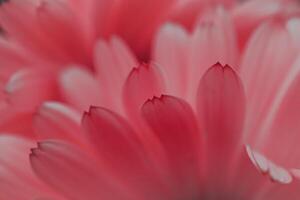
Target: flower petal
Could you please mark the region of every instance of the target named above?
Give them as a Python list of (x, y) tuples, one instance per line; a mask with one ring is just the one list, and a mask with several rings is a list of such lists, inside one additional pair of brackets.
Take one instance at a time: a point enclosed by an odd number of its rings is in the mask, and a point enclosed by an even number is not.
[(80, 138), (80, 134), (81, 130), (80, 123), (81, 117), (79, 113), (71, 108), (63, 104), (56, 102), (45, 102), (39, 109), (34, 118), (33, 126), (36, 134), (40, 139), (62, 139), (76, 142), (75, 141), (79, 142), (83, 138)]
[(247, 151), (253, 163), (262, 173), (266, 174), (274, 181), (284, 184), (288, 184), (292, 182), (293, 178), (291, 173), (287, 170), (282, 167), (279, 166), (274, 163), (261, 154), (257, 152), (252, 150), (248, 145), (247, 147)]
[(267, 116), (263, 122), (261, 128), (263, 136), (262, 135), (261, 140), (258, 144), (259, 150), (269, 157), (277, 162), (282, 165), (289, 168), (300, 168), (300, 163), (298, 159), (300, 152), (298, 147), (299, 145), (297, 141), (300, 139), (299, 130), (300, 132), (299, 116), (299, 108), (300, 96), (298, 91), (300, 82), (300, 58), (298, 58), (294, 64), (283, 82), (281, 86), (278, 90), (274, 100)]
[(98, 79), (102, 93), (104, 93), (102, 106), (106, 107), (112, 110), (116, 110), (121, 113), (123, 110), (121, 99), (122, 92), (122, 88), (126, 80), (126, 79), (133, 67), (137, 66), (139, 64), (133, 54), (122, 40), (115, 36), (108, 42), (101, 40), (96, 44), (95, 53), (95, 65)]
[(148, 156), (143, 145), (136, 134), (130, 126), (123, 118), (112, 112), (105, 109), (92, 107), (89, 112), (85, 114), (82, 123), (87, 137), (97, 151), (97, 154), (102, 163), (106, 167), (106, 171), (110, 171), (114, 174), (125, 184), (129, 187), (132, 187), (139, 195), (155, 198), (163, 198), (159, 195), (166, 193), (159, 190), (163, 190), (157, 174), (155, 173), (155, 169)]
[[(120, 9), (118, 13), (118, 20), (115, 25), (115, 29), (112, 31), (126, 40), (139, 57), (145, 58), (147, 59), (148, 50), (150, 45), (151, 39), (153, 35), (157, 29), (159, 25), (165, 21), (169, 12), (170, 12), (173, 7), (175, 0), (148, 0), (144, 1), (136, 0), (131, 0), (126, 2), (124, 1), (119, 1)], [(129, 22), (131, 22), (131, 26), (127, 26)], [(139, 16), (138, 21), (136, 16)], [(147, 23), (147, 26), (144, 24)], [(155, 13), (155, 15), (152, 14)]]
[(81, 111), (87, 110), (91, 105), (97, 105), (101, 104), (102, 96), (101, 90), (98, 82), (94, 76), (86, 70), (75, 67), (67, 69), (63, 72), (60, 78), (61, 93), (65, 101), (66, 101), (77, 108)]
[(104, 173), (98, 165), (94, 158), (72, 145), (66, 143), (55, 141), (45, 141), (40, 143), (39, 143), (37, 148), (33, 149), (30, 155), (30, 161), (33, 168), (37, 175), (44, 181), (61, 193), (64, 197), (76, 200), (88, 199), (95, 200), (100, 198), (109, 199), (129, 199), (124, 189), (116, 182), (112, 179), (111, 174)]
[[(0, 109), (1, 117), (0, 122), (1, 130), (11, 132), (20, 133), (32, 136), (31, 130), (32, 116), (35, 111), (43, 101), (57, 97), (57, 92), (54, 75), (52, 71), (30, 68), (22, 69), (14, 73), (10, 78), (3, 88), (4, 90), (0, 100)], [(18, 126), (14, 125), (18, 123)], [(38, 90), (40, 92), (35, 92)]]
[(185, 95), (187, 88), (188, 74), (185, 66), (188, 64), (188, 57), (189, 53), (188, 49), (189, 45), (189, 37), (187, 32), (184, 28), (174, 24), (167, 24), (162, 27), (157, 34), (154, 46), (153, 55), (153, 60), (159, 64), (162, 68), (167, 76), (166, 77), (166, 85), (170, 94), (181, 97)]
[(176, 192), (180, 187), (180, 191), (186, 191), (188, 194), (177, 194), (180, 195), (186, 195), (188, 196), (197, 193), (200, 180), (201, 167), (199, 165), (199, 160), (201, 157), (202, 139), (197, 125), (195, 116), (190, 106), (182, 100), (169, 96), (163, 96), (160, 98), (154, 98), (146, 102), (142, 108), (142, 115), (160, 141), (167, 155), (168, 161), (169, 161), (170, 171), (175, 180), (171, 180), (174, 182)]
[(273, 199), (280, 200), (285, 199), (286, 196), (291, 197), (296, 197), (299, 193), (299, 182), (293, 180), (292, 175), (289, 171), (278, 165), (277, 165), (259, 152), (254, 151), (248, 144), (240, 154), (239, 160), (233, 174), (232, 174), (234, 178), (232, 184), (226, 184), (225, 189), (228, 185), (232, 185), (229, 189), (238, 191), (242, 198), (257, 199)]
[(290, 33), (288, 29), (286, 29), (286, 21), (271, 21), (262, 25), (261, 25), (253, 35), (249, 42), (243, 57), (242, 59), (241, 76), (243, 79), (248, 98), (246, 126), (245, 129), (248, 143), (257, 147), (263, 140), (266, 136), (267, 132), (265, 128), (266, 121), (274, 114), (272, 110), (278, 100), (280, 93), (279, 91), (281, 87), (284, 87), (285, 81), (289, 79), (292, 68), (297, 55), (297, 49), (296, 45), (293, 41)]
[(144, 102), (148, 99), (153, 97), (157, 95), (157, 96), (161, 95), (164, 91), (165, 86), (164, 85), (164, 81), (161, 73), (155, 65), (151, 64), (144, 64), (132, 70), (127, 79), (124, 86), (123, 91), (124, 104), (128, 115), (134, 120), (137, 120), (137, 118), (140, 118), (140, 109)]
[[(19, 137), (8, 135), (1, 134), (0, 139), (0, 199), (28, 200), (30, 200), (33, 198), (54, 198), (54, 196), (50, 190), (46, 186), (41, 183), (32, 171), (28, 158), (28, 156), (30, 149), (34, 143), (32, 141)], [(55, 199), (59, 199), (56, 196)]]
[(242, 140), (242, 132), (245, 110), (245, 96), (242, 83), (238, 76), (232, 68), (227, 65), (223, 67), (221, 64), (217, 63), (207, 71), (205, 75), (201, 79), (198, 90), (198, 96), (197, 103), (199, 119), (203, 126), (204, 131), (207, 137), (207, 149), (210, 173), (217, 178), (223, 177), (220, 173), (222, 171), (230, 170), (230, 166), (233, 164), (234, 160), (240, 149)]

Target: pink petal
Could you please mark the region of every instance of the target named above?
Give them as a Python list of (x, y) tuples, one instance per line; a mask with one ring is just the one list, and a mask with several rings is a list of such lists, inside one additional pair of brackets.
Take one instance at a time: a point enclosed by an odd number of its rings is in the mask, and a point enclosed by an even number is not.
[(83, 69), (78, 68), (74, 67), (68, 69), (63, 72), (60, 78), (61, 93), (64, 100), (74, 106), (81, 111), (87, 110), (91, 105), (97, 105), (101, 104), (102, 100), (102, 95), (104, 95), (103, 91), (101, 91), (99, 84), (95, 77), (89, 72)]
[[(40, 183), (36, 176), (32, 172), (28, 158), (28, 155), (33, 144), (33, 142), (29, 140), (24, 139), (20, 137), (16, 137), (2, 134), (0, 137), (0, 180), (1, 178), (0, 187), (0, 199), (28, 200), (32, 200), (32, 198), (54, 198), (49, 189), (44, 185)], [(56, 197), (54, 199), (62, 199)]]
[(179, 195), (187, 195), (186, 198), (198, 191), (201, 169), (198, 162), (201, 155), (201, 138), (195, 116), (190, 106), (182, 100), (168, 96), (163, 96), (160, 98), (155, 98), (146, 102), (142, 108), (142, 115), (160, 141), (166, 153), (170, 167), (170, 171), (173, 177), (171, 180), (175, 185), (174, 191), (186, 191), (188, 194), (176, 194)]
[[(5, 85), (3, 91), (4, 89), (0, 102), (0, 111), (1, 115), (0, 124), (2, 131), (6, 131), (20, 133), (32, 136), (31, 129), (31, 124), (32, 116), (35, 111), (42, 102), (46, 100), (51, 99), (57, 96), (57, 92), (54, 75), (51, 71), (31, 68), (26, 69), (22, 69), (13, 74)], [(40, 92), (35, 92), (38, 90)]]
[[(118, 20), (115, 25), (115, 29), (111, 32), (113, 32), (125, 39), (139, 56), (144, 58), (148, 56), (149, 52), (146, 52), (149, 48), (152, 37), (159, 25), (164, 22), (167, 18), (168, 13), (171, 12), (172, 7), (175, 2), (174, 0), (148, 0), (144, 1), (136, 0), (132, 0), (128, 1), (119, 1), (120, 10), (117, 12)], [(129, 27), (128, 22), (133, 22)], [(138, 20), (136, 19), (139, 15)], [(144, 25), (147, 23), (147, 26)]]
[[(12, 0), (1, 5), (0, 12), (0, 21), (1, 25), (9, 35), (13, 37), (13, 38), (24, 46), (38, 54), (45, 56), (45, 54), (51, 55), (56, 54), (54, 48), (53, 44), (49, 43), (48, 41), (42, 33), (37, 22), (35, 12), (38, 5), (37, 1), (30, 0), (25, 2), (23, 1)], [(23, 17), (26, 16), (26, 18)], [(34, 56), (34, 54), (31, 55)]]
[(188, 85), (187, 97), (189, 101), (194, 105), (196, 97), (196, 93), (198, 84), (201, 77), (206, 71), (209, 67), (218, 62), (231, 65), (232, 67), (236, 68), (238, 54), (236, 40), (235, 32), (232, 20), (227, 12), (221, 7), (217, 7), (214, 9), (208, 10), (199, 20), (191, 38), (189, 51), (190, 55), (190, 61), (189, 66), (190, 68), (187, 80), (189, 80)]
[(68, 2), (73, 11), (77, 14), (78, 22), (80, 23), (80, 27), (84, 27), (83, 28), (88, 39), (89, 39), (92, 44), (96, 38), (102, 37), (106, 37), (115, 24), (115, 16), (118, 9), (119, 0), (108, 1), (106, 0), (90, 0), (86, 1), (76, 0), (68, 0)]
[(104, 106), (113, 110), (118, 110), (118, 112), (122, 111), (122, 103), (121, 101), (122, 89), (127, 77), (132, 69), (138, 65), (136, 59), (132, 53), (129, 49), (120, 38), (114, 37), (108, 42), (102, 41), (102, 40), (97, 43), (95, 50), (95, 64), (97, 75), (100, 85), (101, 91), (106, 94), (103, 97), (103, 102), (100, 106)]
[(223, 67), (221, 64), (217, 63), (207, 71), (201, 80), (199, 85), (197, 105), (198, 107), (199, 123), (202, 123), (204, 131), (207, 135), (207, 149), (209, 165), (209, 169), (212, 176), (210, 179), (222, 177), (220, 176), (220, 172), (226, 170), (230, 170), (229, 166), (233, 164), (234, 158), (239, 152), (239, 147), (241, 147), (242, 137), (242, 131), (244, 119), (245, 107), (245, 96), (242, 84), (238, 76), (232, 68), (227, 65)]
[[(263, 155), (253, 150), (247, 145), (247, 152), (252, 162), (256, 168), (269, 178), (272, 181), (264, 182), (266, 181), (260, 182), (255, 183), (261, 187), (256, 187), (256, 191), (253, 197), (255, 199), (270, 199), (281, 200), (287, 197), (291, 199), (296, 199), (299, 195), (299, 188), (300, 184), (299, 181), (294, 180), (290, 171), (276, 164)], [(250, 175), (252, 174), (247, 174)]]
[(298, 36), (300, 33), (300, 18), (298, 17), (293, 17), (295, 18), (291, 18), (287, 23), (287, 28), (289, 31), (293, 40), (293, 43), (295, 43), (299, 50), (300, 46), (300, 40)]
[(64, 196), (69, 199), (80, 200), (84, 199), (97, 200), (100, 198), (109, 199), (129, 199), (124, 189), (120, 187), (120, 185), (112, 179), (111, 175), (104, 172), (99, 168), (97, 163), (93, 158), (74, 146), (62, 142), (52, 141), (46, 141), (38, 144), (37, 148), (32, 150), (30, 157), (31, 165), (38, 176), (44, 181), (54, 188)]
[(91, 65), (91, 54), (91, 50), (92, 48), (87, 38), (85, 28), (78, 29), (78, 23), (74, 23), (74, 20), (78, 20), (67, 3), (63, 1), (42, 0), (36, 10), (36, 15), (37, 21), (39, 28), (44, 36), (47, 37), (46, 41), (54, 46), (54, 52), (48, 53), (52, 56), (56, 56), (54, 59), (58, 60), (63, 63), (79, 63), (83, 65)]
[(272, 199), (281, 200), (287, 197), (293, 197), (290, 199), (297, 199), (295, 197), (299, 195), (299, 190), (297, 189), (299, 186), (299, 181), (292, 181), (292, 177), (290, 172), (282, 167), (276, 164), (263, 155), (256, 151), (252, 150), (250, 146), (246, 146), (239, 156), (239, 161), (234, 169), (234, 173), (232, 175), (233, 179), (232, 184), (226, 184), (225, 187), (226, 188), (231, 185), (229, 189), (237, 191), (243, 198), (256, 199)]
[(184, 28), (174, 24), (167, 24), (162, 27), (159, 31), (156, 37), (155, 44), (153, 52), (153, 60), (161, 66), (163, 70), (166, 75), (166, 85), (169, 93), (176, 96), (183, 97), (186, 95), (188, 78), (187, 68), (185, 67), (188, 63), (188, 58), (189, 52), (188, 50), (190, 39), (188, 34)]
[(299, 106), (300, 98), (299, 94), (300, 72), (300, 58), (298, 58), (292, 67), (282, 84), (278, 90), (274, 100), (273, 101), (266, 119), (264, 121), (261, 126), (262, 134), (261, 140), (259, 144), (259, 149), (266, 155), (282, 165), (289, 168), (298, 168), (300, 165), (298, 158), (300, 154), (298, 141), (300, 138), (299, 133), (300, 129), (299, 118)]
[(19, 69), (22, 67), (20, 66), (28, 65), (28, 63), (31, 58), (31, 56), (26, 56), (26, 52), (22, 49), (16, 44), (6, 39), (0, 38), (0, 61), (2, 66), (10, 66), (8, 67), (1, 67), (0, 70), (0, 79), (4, 81), (8, 81), (9, 77), (15, 72)]
[(83, 122), (83, 127), (89, 140), (95, 148), (103, 166), (117, 176), (126, 185), (133, 188), (140, 195), (155, 198), (161, 198), (159, 195), (165, 194), (159, 190), (163, 190), (161, 184), (158, 180), (158, 176), (155, 172), (154, 167), (149, 158), (141, 142), (138, 138), (136, 134), (125, 120), (116, 114), (110, 111), (105, 109), (92, 107), (89, 112), (84, 115)]
[(127, 113), (133, 120), (137, 120), (140, 116), (140, 109), (145, 101), (150, 98), (161, 95), (164, 91), (164, 82), (163, 77), (158, 67), (152, 64), (146, 65), (148, 64), (143, 64), (138, 67), (133, 69), (129, 75), (126, 81), (123, 89), (123, 93), (124, 103)]
[(261, 154), (255, 151), (253, 151), (248, 145), (247, 150), (247, 151), (254, 165), (263, 173), (268, 175), (272, 180), (283, 184), (287, 184), (291, 183), (293, 179), (291, 173), (287, 170), (282, 167), (275, 164), (271, 161)]
[(279, 2), (280, 1), (265, 1), (251, 0), (239, 5), (239, 6), (234, 7), (232, 11), (232, 15), (236, 26), (239, 40), (239, 44), (241, 48), (243, 48), (248, 40), (253, 31), (254, 30), (263, 22), (267, 20), (272, 18), (275, 15), (280, 12), (282, 7), (281, 6)]
[(274, 103), (278, 100), (280, 88), (284, 86), (285, 82), (291, 74), (292, 64), (296, 58), (297, 48), (291, 37), (289, 30), (285, 28), (285, 21), (271, 21), (260, 26), (254, 34), (249, 42), (245, 53), (242, 59), (241, 75), (245, 84), (246, 91), (248, 95), (248, 110), (245, 130), (251, 145), (257, 145), (256, 143), (262, 142), (267, 132), (263, 126), (274, 114), (272, 110)]
[(81, 117), (79, 113), (66, 105), (56, 102), (46, 102), (40, 107), (38, 111), (34, 117), (33, 127), (36, 134), (38, 138), (45, 139), (62, 139), (71, 141), (78, 142), (82, 140), (81, 135), (81, 130), (80, 123)]
[[(7, 94), (7, 100), (11, 106), (13, 106), (23, 111), (31, 111), (35, 110), (38, 105), (46, 99), (50, 99), (55, 97), (56, 93), (56, 88), (54, 74), (50, 71), (46, 70), (28, 69), (21, 69), (12, 75), (7, 83), (5, 87), (5, 91)], [(37, 93), (36, 91), (40, 91)]]

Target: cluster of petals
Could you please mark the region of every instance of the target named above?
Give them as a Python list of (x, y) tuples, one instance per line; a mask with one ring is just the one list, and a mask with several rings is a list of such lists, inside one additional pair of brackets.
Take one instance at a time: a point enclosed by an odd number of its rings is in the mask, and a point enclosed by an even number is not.
[(73, 1), (69, 0), (9, 0), (0, 2), (0, 25), (4, 29), (0, 41), (0, 97), (0, 200), (22, 200), (43, 199), (58, 200), (139, 199), (152, 200), (181, 199), (280, 200), (287, 199), (296, 200), (300, 198), (300, 151), (298, 143), (300, 136), (299, 88), (300, 80), (300, 7), (295, 0), (251, 0), (243, 2), (230, 1), (188, 0), (180, 2), (173, 0), (116, 0), (112, 1), (104, 0)]

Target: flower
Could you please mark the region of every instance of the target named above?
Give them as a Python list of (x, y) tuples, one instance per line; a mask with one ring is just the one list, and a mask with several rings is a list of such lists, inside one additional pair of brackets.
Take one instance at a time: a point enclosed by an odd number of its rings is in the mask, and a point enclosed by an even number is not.
[[(33, 137), (31, 124), (33, 116), (40, 104), (48, 100), (65, 101), (64, 86), (56, 85), (65, 69), (75, 66), (94, 74), (111, 67), (101, 65), (129, 65), (122, 77), (127, 75), (128, 71), (137, 66), (136, 62), (152, 60), (163, 67), (188, 65), (201, 61), (202, 65), (202, 71), (218, 61), (229, 64), (234, 67), (239, 65), (239, 56), (252, 33), (260, 24), (280, 16), (290, 18), (298, 13), (298, 5), (293, 1), (276, 0), (272, 1), (268, 0), (260, 1), (254, 0), (243, 3), (230, 0), (193, 0), (179, 1), (173, 0), (153, 1), (147, 0), (143, 1), (137, 0), (124, 1), (120, 0), (109, 1), (105, 0), (98, 1), (90, 0), (86, 1), (50, 0), (10, 0), (1, 2), (0, 11), (0, 22), (2, 29), (2, 36), (0, 40), (0, 64), (0, 86), (2, 90), (0, 97), (0, 113), (5, 113), (0, 120), (0, 129), (6, 131)], [(206, 45), (201, 39), (202, 35), (210, 28), (205, 26), (210, 24), (209, 20), (214, 21), (215, 33)], [(214, 50), (218, 45), (218, 33), (228, 34), (226, 38), (219, 37), (224, 43), (224, 50)], [(222, 3), (226, 8), (226, 13), (218, 12), (217, 16), (210, 10)], [(182, 58), (195, 57), (186, 59), (173, 59), (172, 51), (163, 49), (169, 46), (175, 50), (174, 54), (182, 54)], [(189, 49), (190, 55), (183, 56), (186, 52), (179, 52), (178, 48)], [(224, 52), (226, 48), (230, 49), (231, 55), (227, 58)], [(191, 47), (185, 44), (184, 37), (192, 43)], [(163, 26), (167, 20), (171, 25)], [(205, 45), (212, 46), (207, 51)], [(174, 35), (167, 30), (177, 32)], [(193, 32), (193, 37), (186, 33)], [(193, 87), (197, 85), (194, 78)], [(15, 122), (22, 125), (14, 126)], [(198, 53), (202, 48), (204, 52)], [(222, 20), (223, 15), (227, 20)], [(109, 57), (114, 55), (119, 58)], [(89, 103), (94, 103), (92, 98)], [(181, 92), (183, 86), (179, 86)], [(198, 57), (201, 53), (203, 58)]]
[[(35, 149), (32, 139), (7, 134), (0, 136), (0, 152), (4, 152), (0, 159), (0, 176), (3, 181), (0, 188), (0, 198), (7, 199), (119, 199), (244, 199), (248, 200), (273, 199), (298, 199), (300, 195), (298, 189), (299, 167), (297, 142), (299, 137), (298, 113), (299, 97), (298, 92), (300, 63), (299, 50), (299, 5), (294, 1), (250, 1), (240, 4), (225, 0), (226, 8), (209, 1), (190, 1), (176, 5), (164, 20), (153, 18), (146, 12), (140, 14), (154, 24), (149, 32), (141, 32), (141, 40), (136, 40), (137, 29), (125, 27), (132, 19), (127, 7), (123, 8), (122, 1), (116, 1), (113, 5), (105, 1), (96, 1), (103, 3), (103, 14), (98, 18), (88, 17), (94, 7), (89, 0), (85, 3), (64, 1), (31, 1), (29, 5), (15, 0), (4, 3), (0, 9), (0, 21), (8, 38), (3, 40), (5, 55), (12, 55), (3, 60), (19, 70), (2, 68), (6, 93), (2, 94), (0, 108), (11, 111), (5, 116), (1, 131), (35, 133), (40, 141)], [(61, 33), (70, 33), (74, 24), (67, 23), (65, 16), (70, 8), (75, 15), (85, 36), (58, 34), (57, 29), (61, 28)], [(28, 13), (30, 31), (20, 32), (15, 30), (23, 30), (22, 23), (16, 24), (9, 20), (15, 18), (22, 20), (16, 11)], [(126, 23), (117, 21), (120, 13), (130, 18)], [(47, 19), (45, 29), (40, 30), (40, 20)], [(139, 64), (142, 57), (149, 57), (152, 61)], [(94, 25), (95, 19), (102, 19), (100, 27)], [(24, 59), (30, 67), (19, 68)], [(28, 41), (22, 40), (24, 34), (33, 39)], [(50, 39), (61, 41), (56, 47)], [(92, 36), (95, 32), (101, 36), (99, 40)], [(201, 8), (201, 15), (193, 12)], [(47, 35), (39, 34), (46, 29)], [(91, 39), (84, 42), (80, 43), (81, 39)], [(9, 188), (19, 190), (17, 194)], [(27, 157), (31, 148), (30, 161)], [(168, 24), (161, 25), (168, 18)], [(162, 15), (166, 15), (166, 10), (162, 10)], [(54, 36), (48, 39), (49, 33)], [(78, 8), (86, 12), (78, 12)], [(78, 49), (72, 45), (83, 47)]]
[[(286, 168), (275, 163), (249, 146), (244, 147), (242, 143), (242, 127), (245, 110), (245, 97), (241, 81), (234, 70), (230, 67), (217, 64), (207, 71), (201, 80), (198, 89), (198, 116), (188, 103), (178, 98), (166, 95), (148, 100), (141, 106), (141, 117), (139, 122), (128, 120), (116, 113), (105, 108), (91, 107), (89, 111), (84, 114), (81, 125), (83, 132), (80, 139), (71, 143), (57, 140), (48, 140), (38, 143), (38, 147), (31, 150), (30, 161), (34, 171), (42, 180), (67, 199), (97, 199), (101, 198), (112, 199), (231, 199), (283, 199), (287, 197), (291, 199), (298, 199), (299, 193), (296, 171)], [(35, 196), (43, 199), (49, 196)], [(43, 193), (42, 195), (54, 195), (51, 193)], [(69, 124), (68, 119), (61, 123)]]

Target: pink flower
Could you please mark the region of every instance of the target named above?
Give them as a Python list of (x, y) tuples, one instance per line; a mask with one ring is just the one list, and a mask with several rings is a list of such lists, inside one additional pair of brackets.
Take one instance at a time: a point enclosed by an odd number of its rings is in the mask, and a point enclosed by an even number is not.
[[(298, 17), (299, 7), (294, 1), (254, 0), (239, 4), (229, 1), (223, 1), (226, 8), (217, 5), (222, 1), (189, 1), (179, 4), (174, 1), (127, 1), (140, 8), (139, 16), (149, 24), (139, 23), (139, 19), (123, 1), (100, 1), (102, 10), (94, 13), (95, 1), (26, 1), (11, 0), (0, 6), (0, 20), (7, 38), (1, 39), (0, 50), (5, 56), (0, 61), (13, 67), (1, 69), (5, 91), (1, 96), (0, 109), (2, 113), (9, 111), (1, 120), (1, 130), (10, 132), (0, 136), (0, 184), (0, 199), (70, 199), (75, 200), (92, 199), (233, 199), (258, 200), (273, 199), (278, 200), (299, 198), (299, 153), (298, 142), (300, 138), (298, 121), (300, 97), (298, 93), (300, 67), (299, 46), (300, 21)], [(10, 133), (29, 134), (33, 131), (40, 140), (36, 148), (33, 141)], [(151, 58), (144, 64), (139, 64), (141, 58)], [(78, 19), (76, 27), (71, 19)]]

